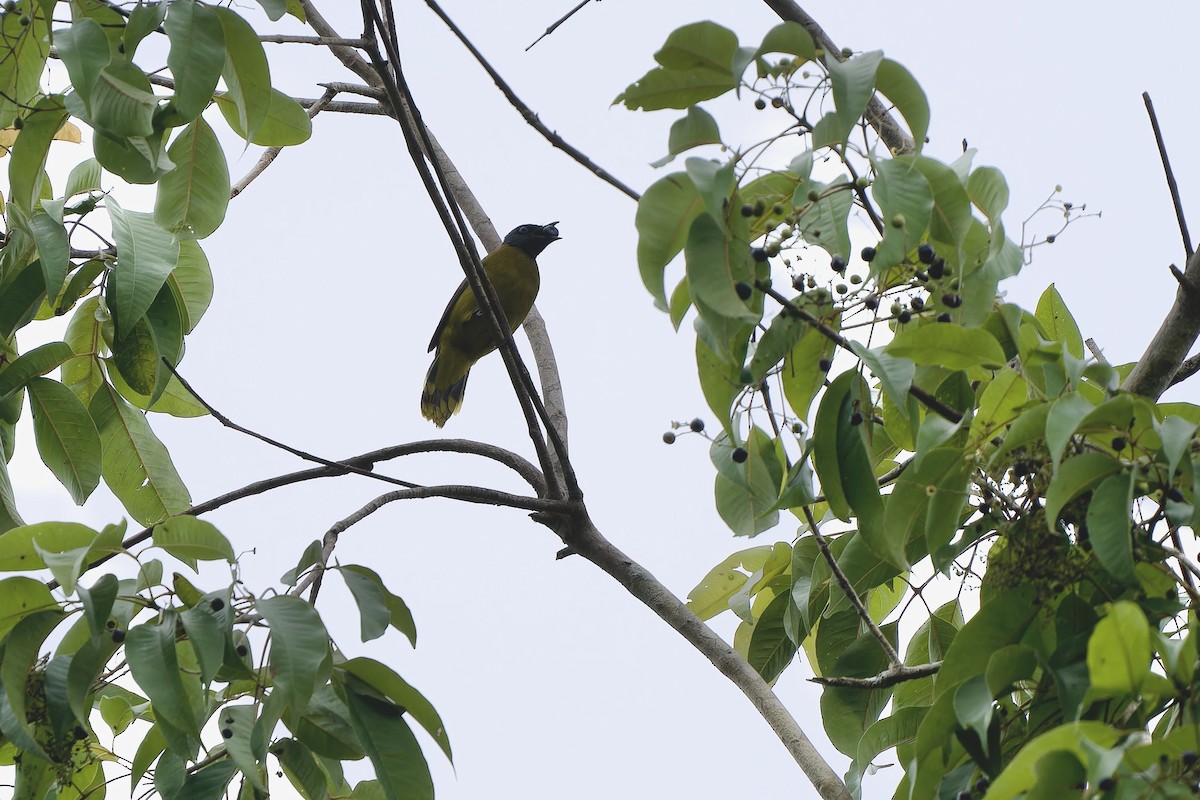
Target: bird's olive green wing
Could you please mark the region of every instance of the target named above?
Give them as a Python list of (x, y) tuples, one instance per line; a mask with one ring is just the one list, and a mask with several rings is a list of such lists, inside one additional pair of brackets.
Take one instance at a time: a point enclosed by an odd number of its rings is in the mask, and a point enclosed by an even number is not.
[(468, 290), (468, 282), (464, 279), (450, 299), (436, 327), (430, 342), (427, 352), (431, 352), (437, 348), (438, 344), (456, 306)]

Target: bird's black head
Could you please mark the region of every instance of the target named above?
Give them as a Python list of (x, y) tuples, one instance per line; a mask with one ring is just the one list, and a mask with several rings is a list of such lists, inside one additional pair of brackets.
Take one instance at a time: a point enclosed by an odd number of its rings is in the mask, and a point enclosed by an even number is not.
[(543, 250), (553, 242), (560, 239), (556, 221), (547, 225), (527, 224), (521, 225), (513, 230), (504, 238), (503, 243), (521, 250), (532, 258), (536, 258)]

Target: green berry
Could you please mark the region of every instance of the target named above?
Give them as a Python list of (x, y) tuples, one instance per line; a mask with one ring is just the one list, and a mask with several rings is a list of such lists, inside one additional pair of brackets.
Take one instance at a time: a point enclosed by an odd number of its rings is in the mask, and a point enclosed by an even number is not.
[(671, 431), (663, 432), (662, 438), (663, 442), (669, 445), (674, 443), (676, 439), (675, 433)]
[(890, 222), (891, 226), (898, 229), (904, 227), (906, 223), (905, 216), (901, 213), (897, 213), (891, 217)]
[(818, 191), (812, 188), (807, 194), (807, 198), (809, 202), (816, 202), (820, 199), (820, 195)]

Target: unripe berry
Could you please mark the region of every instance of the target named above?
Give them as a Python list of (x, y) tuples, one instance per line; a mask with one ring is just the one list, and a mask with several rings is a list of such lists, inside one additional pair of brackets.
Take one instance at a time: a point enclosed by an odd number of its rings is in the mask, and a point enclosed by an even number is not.
[(662, 438), (663, 442), (669, 445), (674, 443), (676, 439), (675, 433), (671, 431), (663, 432)]

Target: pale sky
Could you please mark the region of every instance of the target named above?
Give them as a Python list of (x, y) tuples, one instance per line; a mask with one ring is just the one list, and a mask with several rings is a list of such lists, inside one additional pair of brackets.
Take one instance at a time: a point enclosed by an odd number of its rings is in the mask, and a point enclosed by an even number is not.
[[(814, 796), (813, 789), (751, 705), (691, 647), (599, 570), (578, 557), (555, 561), (559, 540), (517, 512), (426, 499), (391, 506), (344, 534), (336, 558), (370, 566), (411, 606), (421, 635), (415, 652), (398, 633), (361, 645), (356, 611), (334, 578), (320, 606), (343, 651), (387, 661), (434, 703), (446, 724), (456, 755), (455, 771), (423, 734), (439, 797), (452, 800), (500, 797), (544, 798)], [(965, 140), (1008, 178), (1010, 236), (1053, 189), (1104, 216), (1077, 222), (1002, 291), (1028, 307), (1054, 281), (1087, 335), (1117, 364), (1137, 359), (1175, 293), (1167, 264), (1183, 264), (1182, 247), (1140, 93), (1152, 92), (1188, 210), (1200, 209), (1200, 154), (1190, 145), (1197, 74), (1190, 61), (1200, 6), (1174, 2), (1137, 15), (1118, 2), (972, 4), (915, 0), (907, 4), (806, 3), (839, 46), (883, 51), (909, 68), (928, 94), (933, 116), (927, 154), (950, 162)], [(533, 455), (498, 356), (475, 368), (461, 413), (440, 432), (418, 413), (428, 338), (462, 273), (408, 159), (398, 127), (388, 118), (321, 114), (309, 143), (285, 153), (232, 205), (223, 228), (203, 243), (217, 281), (214, 305), (189, 340), (181, 371), (208, 400), (240, 424), (334, 459), (424, 437), (477, 438)], [(521, 223), (558, 221), (563, 238), (543, 254), (540, 302), (562, 371), (574, 462), (598, 528), (681, 596), (735, 549), (794, 538), (796, 525), (786, 522), (750, 542), (732, 537), (714, 511), (707, 441), (687, 435), (668, 448), (660, 439), (672, 420), (712, 419), (697, 388), (689, 331), (676, 335), (637, 279), (633, 203), (549, 146), (526, 125), (423, 3), (399, 3), (404, 64), (426, 119), (502, 233)], [(508, 4), (445, 0), (444, 7), (546, 124), (638, 191), (669, 170), (647, 166), (666, 152), (666, 131), (680, 112), (632, 113), (609, 103), (645, 71), (670, 29), (712, 18), (752, 45), (778, 20), (761, 2), (595, 2), (527, 53), (523, 49), (575, 1)], [(296, 486), (232, 505), (207, 517), (235, 542), (250, 589), (272, 586), (311, 541), (387, 487), (350, 477)], [(205, 419), (177, 420), (156, 415), (151, 420), (197, 501), (304, 464)], [(12, 469), (18, 505), (26, 520), (75, 519), (100, 527), (122, 514), (103, 488), (80, 510), (36, 459), (26, 427)], [(318, 97), (317, 81), (355, 81), (330, 54), (302, 45), (268, 45), (276, 86), (297, 96)], [(462, 457), (427, 456), (392, 463), (388, 474), (422, 483), (469, 482), (522, 491), (503, 470)], [(824, 739), (811, 673), (801, 659), (779, 678), (777, 691), (840, 774), (850, 763)], [(748, 142), (774, 125), (745, 101), (706, 104), (734, 144)], [(361, 33), (356, 3), (326, 0), (322, 9), (347, 37)], [(900, 773), (895, 766), (865, 780), (864, 798), (889, 798)], [(235, 181), (258, 160), (222, 129)], [(150, 209), (148, 195), (119, 194), (126, 208)], [(1041, 236), (1058, 228), (1052, 214), (1030, 223)], [(1186, 383), (1167, 397), (1195, 401), (1200, 393)], [(734, 630), (731, 613), (713, 622), (726, 637)], [(56, 144), (74, 162), (86, 151)]]

